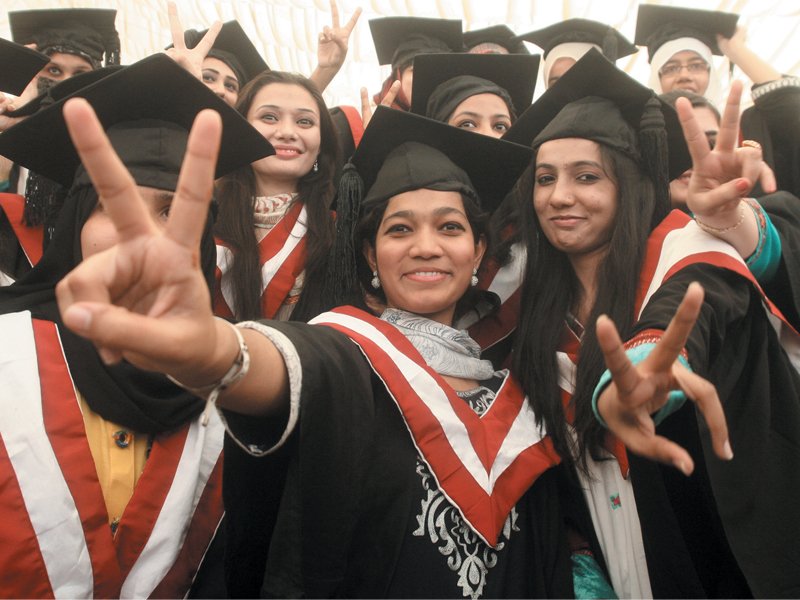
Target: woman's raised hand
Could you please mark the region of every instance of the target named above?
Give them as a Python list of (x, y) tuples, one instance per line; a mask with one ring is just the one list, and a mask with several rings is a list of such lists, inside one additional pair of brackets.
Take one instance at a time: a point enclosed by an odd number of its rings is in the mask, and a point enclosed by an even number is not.
[(190, 49), (186, 47), (183, 27), (179, 18), (176, 4), (172, 1), (168, 1), (168, 14), (173, 46), (164, 52), (199, 80), (202, 81), (202, 63), (211, 49), (222, 27), (222, 23), (218, 20), (210, 26), (207, 32), (194, 48)]
[[(366, 128), (371, 120), (373, 113), (367, 88), (363, 86), (360, 90), (362, 119), (363, 127)], [(392, 84), (380, 103), (381, 106), (391, 107), (401, 87), (401, 82), (397, 80), (392, 83)]]
[(56, 289), (58, 303), (64, 323), (77, 333), (93, 341), (106, 363), (124, 358), (140, 368), (170, 373), (188, 384), (201, 385), (220, 377), (230, 365), (232, 359), (215, 356), (222, 345), (221, 335), (230, 335), (212, 314), (209, 290), (200, 268), (199, 246), (208, 213), (221, 134), (221, 119), (215, 111), (205, 110), (198, 115), (189, 136), (187, 149), (167, 223), (163, 230), (151, 219), (134, 181), (114, 151), (90, 105), (84, 99), (72, 99), (64, 105), (64, 116), (73, 142), (107, 212), (118, 232), (118, 245), (85, 260), (59, 283)]
[(732, 458), (725, 417), (715, 387), (706, 380), (685, 368), (677, 360), (697, 319), (704, 297), (702, 287), (695, 282), (688, 287), (683, 300), (662, 337), (647, 358), (635, 365), (629, 360), (613, 322), (603, 315), (597, 320), (597, 338), (613, 380), (599, 396), (597, 404), (598, 412), (610, 430), (630, 449), (637, 454), (675, 466), (687, 475), (692, 472), (694, 465), (689, 453), (678, 445), (655, 433), (655, 424), (651, 416), (665, 405), (671, 390), (682, 390), (688, 398), (694, 401), (704, 417), (711, 433), (712, 441), (716, 454), (726, 460)]

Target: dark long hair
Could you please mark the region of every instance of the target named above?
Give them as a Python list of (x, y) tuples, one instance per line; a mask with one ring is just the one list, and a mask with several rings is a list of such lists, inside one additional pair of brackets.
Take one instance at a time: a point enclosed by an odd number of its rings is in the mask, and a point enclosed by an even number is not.
[[(334, 179), (338, 157), (338, 148), (334, 127), (324, 100), (314, 84), (301, 75), (270, 70), (252, 79), (240, 92), (236, 109), (246, 117), (256, 95), (263, 87), (275, 83), (298, 85), (310, 93), (316, 103), (320, 116), (320, 135), (321, 141), (317, 171), (311, 170), (300, 178), (297, 185), (298, 195), (296, 201), (304, 203), (307, 213), (307, 242), (304, 290), (292, 314), (292, 320), (307, 320), (326, 309), (320, 290), (324, 280), (326, 262), (334, 237), (334, 224), (331, 207), (335, 192)], [(236, 301), (233, 311), (238, 319), (257, 319), (263, 317), (261, 310), (261, 276), (258, 247), (254, 231), (254, 203), (257, 192), (255, 175), (252, 167), (248, 165), (222, 178), (219, 182), (216, 196), (219, 202), (219, 212), (214, 233), (233, 250), (234, 260), (231, 271)]]
[(531, 399), (537, 419), (544, 422), (558, 452), (564, 458), (577, 456), (579, 467), (586, 468), (586, 455), (598, 458), (606, 433), (593, 415), (591, 401), (594, 388), (605, 368), (603, 357), (596, 338), (595, 323), (599, 314), (607, 314), (615, 323), (624, 340), (635, 322), (634, 308), (640, 272), (650, 231), (665, 215), (658, 208), (653, 182), (632, 159), (617, 151), (599, 144), (605, 170), (617, 185), (618, 201), (608, 253), (599, 266), (597, 276), (597, 292), (583, 336), (572, 404), (578, 443), (575, 449), (568, 435), (558, 382), (559, 374), (556, 353), (563, 338), (565, 319), (580, 300), (581, 287), (566, 254), (554, 248), (542, 231), (533, 207), (534, 163), (521, 179), (515, 191), (528, 254), (522, 291), (520, 320), (514, 343), (513, 370)]

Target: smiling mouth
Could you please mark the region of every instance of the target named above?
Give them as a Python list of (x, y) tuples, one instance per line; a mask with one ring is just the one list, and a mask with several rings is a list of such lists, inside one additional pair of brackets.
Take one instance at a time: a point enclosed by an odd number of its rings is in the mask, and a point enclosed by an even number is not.
[(425, 282), (441, 280), (448, 276), (448, 273), (444, 271), (414, 271), (404, 274), (404, 277), (413, 281), (421, 281)]
[(276, 156), (289, 157), (296, 157), (303, 153), (301, 151), (295, 148), (287, 148), (275, 147)]

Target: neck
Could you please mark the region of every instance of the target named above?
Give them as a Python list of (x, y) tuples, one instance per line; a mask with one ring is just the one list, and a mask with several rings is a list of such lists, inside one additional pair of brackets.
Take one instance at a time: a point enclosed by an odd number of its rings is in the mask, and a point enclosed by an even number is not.
[(597, 295), (597, 275), (598, 269), (607, 252), (607, 247), (599, 251), (570, 257), (570, 261), (576, 276), (581, 286), (581, 293), (573, 312), (575, 316), (581, 323), (586, 324), (593, 308)]
[(274, 196), (279, 194), (292, 193), (297, 192), (297, 186), (298, 180), (294, 179), (282, 180), (277, 179), (256, 173), (255, 175), (256, 181), (256, 190), (258, 196)]

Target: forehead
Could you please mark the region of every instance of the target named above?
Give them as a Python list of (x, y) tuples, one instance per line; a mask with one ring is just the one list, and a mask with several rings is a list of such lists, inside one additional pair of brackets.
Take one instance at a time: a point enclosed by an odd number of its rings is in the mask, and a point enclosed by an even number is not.
[(495, 94), (489, 93), (484, 93), (471, 96), (460, 103), (453, 112), (454, 115), (463, 112), (470, 112), (479, 114), (484, 116), (501, 114), (510, 117), (509, 109), (504, 100)]
[(234, 71), (228, 64), (221, 60), (213, 57), (207, 57), (203, 59), (202, 68), (205, 69), (210, 69), (218, 72), (222, 76), (226, 78), (229, 77), (238, 80)]
[(719, 128), (719, 123), (716, 116), (709, 107), (698, 107), (694, 109), (695, 116), (702, 130), (706, 132), (711, 131), (717, 131)]
[(602, 163), (602, 158), (599, 144), (591, 140), (580, 138), (563, 138), (544, 142), (538, 149), (536, 162), (552, 164), (556, 166), (582, 161), (590, 161)]
[(453, 208), (464, 213), (463, 200), (460, 193), (455, 191), (428, 190), (423, 188), (402, 193), (391, 197), (387, 204), (384, 215), (388, 216), (399, 211), (410, 211), (422, 215), (444, 208)]
[(289, 110), (296, 110), (300, 109), (312, 111), (315, 115), (319, 113), (316, 102), (313, 97), (306, 89), (299, 85), (282, 83), (271, 83), (261, 88), (255, 95), (251, 106), (255, 107), (263, 105), (270, 105)]
[(667, 63), (678, 62), (691, 62), (700, 61), (705, 63), (705, 61), (701, 55), (696, 52), (689, 50), (685, 50), (678, 52), (671, 56)]

